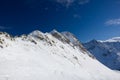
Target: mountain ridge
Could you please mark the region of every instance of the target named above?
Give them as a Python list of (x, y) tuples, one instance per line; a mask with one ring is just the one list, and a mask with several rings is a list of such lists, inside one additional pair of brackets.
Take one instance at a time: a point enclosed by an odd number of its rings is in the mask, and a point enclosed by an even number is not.
[[(2, 48), (0, 48), (0, 80), (45, 80), (114, 80), (118, 80), (120, 79), (120, 75), (119, 73), (108, 68), (102, 64), (97, 60), (89, 55), (90, 54), (89, 52), (82, 49), (82, 47), (76, 46), (75, 46), (70, 42), (68, 43), (64, 40), (66, 40), (65, 36), (61, 35), (61, 33), (57, 32), (50, 34), (52, 33), (43, 33), (40, 31), (33, 31), (33, 32), (27, 35), (23, 35), (19, 37), (11, 37), (1, 36), (0, 34), (0, 39), (4, 39), (3, 43), (4, 42), (7, 46), (3, 46), (4, 44), (0, 44), (1, 45), (4, 47)], [(57, 36), (57, 37), (54, 36), (58, 35)], [(59, 38), (62, 37), (62, 39)], [(82, 45), (81, 42), (80, 45)], [(52, 35), (55, 34), (57, 35)]]
[(115, 37), (107, 40), (102, 41), (100, 40), (92, 40), (86, 43), (83, 43), (84, 47), (91, 53), (101, 62), (105, 65), (112, 69), (119, 70), (120, 70), (120, 66), (119, 68), (120, 64), (120, 54), (119, 56), (120, 50), (120, 39), (119, 41), (120, 37)]

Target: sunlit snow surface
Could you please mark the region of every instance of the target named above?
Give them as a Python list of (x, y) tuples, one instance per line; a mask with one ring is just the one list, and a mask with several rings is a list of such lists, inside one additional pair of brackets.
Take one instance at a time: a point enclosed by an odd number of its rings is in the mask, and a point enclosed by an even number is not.
[(43, 38), (39, 39), (39, 38), (35, 36), (38, 35), (39, 31), (38, 31), (37, 35), (36, 32), (31, 33), (27, 38), (24, 36), (22, 37), (17, 37), (12, 40), (11, 41), (10, 37), (0, 36), (0, 38), (4, 38), (3, 45), (2, 43), (3, 48), (0, 48), (0, 80), (120, 80), (120, 73), (109, 69), (96, 60), (88, 56), (89, 55), (81, 52), (84, 52), (80, 50), (76, 47), (74, 47), (66, 43), (61, 42), (50, 34), (48, 33), (42, 34), (44, 33), (40, 33), (39, 36), (42, 37), (46, 38), (46, 40), (42, 39)]

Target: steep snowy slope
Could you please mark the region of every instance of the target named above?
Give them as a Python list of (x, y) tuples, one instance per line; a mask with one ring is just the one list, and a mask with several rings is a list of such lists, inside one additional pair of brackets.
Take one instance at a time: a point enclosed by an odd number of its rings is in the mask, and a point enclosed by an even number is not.
[(93, 40), (89, 42), (84, 44), (84, 47), (86, 47), (88, 51), (89, 51), (101, 62), (107, 66), (112, 69), (120, 70), (120, 38), (118, 37), (113, 38), (108, 40), (102, 41)]
[[(20, 37), (11, 37), (6, 33), (1, 33), (0, 36), (0, 47), (1, 45), (0, 52), (0, 80), (120, 80), (120, 73), (118, 72), (113, 71), (109, 69), (103, 65), (95, 59), (91, 57), (90, 56), (86, 50), (86, 53), (84, 49), (85, 48), (81, 49), (75, 46), (64, 36), (58, 32), (48, 33), (43, 33), (39, 31), (34, 31), (27, 36), (23, 35)], [(61, 36), (61, 40), (60, 38)]]

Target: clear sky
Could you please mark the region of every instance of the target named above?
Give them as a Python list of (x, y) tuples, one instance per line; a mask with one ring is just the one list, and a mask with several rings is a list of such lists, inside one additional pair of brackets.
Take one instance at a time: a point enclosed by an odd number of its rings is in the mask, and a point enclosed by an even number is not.
[(5, 31), (13, 35), (20, 35), (24, 33), (27, 34), (36, 29), (44, 32), (48, 32), (54, 29), (55, 29), (61, 32), (62, 31), (67, 31), (71, 32), (77, 36), (82, 42), (85, 42), (94, 39), (104, 40), (109, 38), (116, 37), (120, 36), (120, 0), (0, 0), (0, 31)]

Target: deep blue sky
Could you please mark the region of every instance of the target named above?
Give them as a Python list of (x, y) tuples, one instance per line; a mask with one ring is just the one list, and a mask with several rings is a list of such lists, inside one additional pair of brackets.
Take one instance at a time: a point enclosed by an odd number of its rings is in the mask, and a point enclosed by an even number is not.
[(55, 29), (61, 32), (62, 31), (68, 31), (73, 33), (74, 34), (83, 42), (90, 41), (88, 40), (95, 39), (104, 40), (109, 38), (116, 37), (120, 36), (120, 0), (0, 0), (0, 31), (5, 31), (13, 35), (20, 35), (24, 33), (27, 34), (36, 29), (44, 32), (48, 31), (48, 32), (54, 29)]

